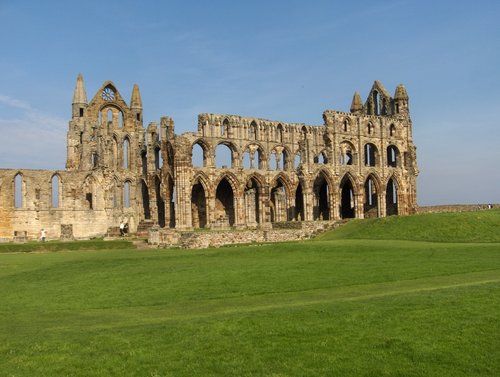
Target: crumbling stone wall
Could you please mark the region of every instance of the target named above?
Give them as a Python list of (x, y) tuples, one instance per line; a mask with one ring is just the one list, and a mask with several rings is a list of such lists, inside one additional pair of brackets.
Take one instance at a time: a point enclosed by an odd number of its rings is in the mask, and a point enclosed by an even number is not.
[[(25, 234), (28, 239), (37, 238), (41, 228), (46, 229), (48, 238), (83, 238), (103, 236), (123, 221), (128, 223), (131, 233), (155, 225), (165, 229), (190, 230), (195, 228), (271, 230), (270, 225), (290, 222), (331, 221), (347, 218), (381, 217), (396, 214), (405, 215), (416, 212), (416, 178), (418, 171), (406, 90), (401, 84), (392, 98), (379, 81), (375, 82), (364, 105), (358, 93), (354, 95), (350, 112), (327, 110), (323, 113), (323, 125), (309, 125), (222, 114), (199, 114), (197, 131), (176, 135), (173, 120), (168, 117), (161, 118), (159, 127), (155, 122), (143, 127), (143, 108), (138, 86), (134, 86), (129, 106), (111, 81), (105, 82), (89, 102), (81, 75), (77, 78), (72, 107), (72, 116), (68, 126), (66, 170), (58, 171), (17, 169), (0, 169), (0, 239), (13, 239), (15, 234)], [(227, 148), (231, 156), (228, 164), (217, 166), (217, 157), (221, 148)], [(192, 160), (196, 148), (201, 152), (200, 165)]]

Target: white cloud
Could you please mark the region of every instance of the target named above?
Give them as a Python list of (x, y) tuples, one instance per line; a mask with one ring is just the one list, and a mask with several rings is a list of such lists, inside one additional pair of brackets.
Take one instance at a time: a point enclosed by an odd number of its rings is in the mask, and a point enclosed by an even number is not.
[(0, 118), (0, 127), (2, 134), (2, 146), (0, 150), (0, 168), (34, 168), (38, 169), (63, 168), (65, 159), (65, 138), (67, 121), (61, 118), (34, 108), (27, 102), (0, 93), (0, 103), (8, 107), (22, 110), (20, 114), (12, 118)]

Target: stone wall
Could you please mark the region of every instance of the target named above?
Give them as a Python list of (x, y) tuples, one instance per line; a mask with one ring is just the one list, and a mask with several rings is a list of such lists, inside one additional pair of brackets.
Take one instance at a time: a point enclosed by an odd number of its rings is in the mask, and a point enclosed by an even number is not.
[(308, 239), (317, 234), (326, 230), (339, 226), (343, 222), (336, 222), (318, 221), (316, 222), (296, 222), (294, 227), (282, 227), (266, 229), (246, 230), (181, 231), (170, 229), (164, 229), (156, 227), (149, 230), (148, 243), (153, 246), (163, 247), (198, 248), (219, 247), (227, 245), (278, 242), (296, 241)]
[(483, 210), (492, 209), (500, 209), (500, 204), (470, 204), (466, 205), (462, 204), (456, 204), (454, 205), (446, 205), (424, 206), (418, 207), (418, 213), (430, 213), (453, 212), (463, 212)]

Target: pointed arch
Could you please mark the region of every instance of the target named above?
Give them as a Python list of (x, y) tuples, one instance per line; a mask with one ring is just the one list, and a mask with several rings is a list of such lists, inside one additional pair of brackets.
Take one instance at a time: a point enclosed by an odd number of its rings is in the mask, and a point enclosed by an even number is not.
[(248, 129), (248, 139), (251, 140), (258, 140), (258, 127), (256, 122), (254, 121), (252, 121), (249, 126)]
[(304, 195), (303, 191), (303, 185), (301, 180), (298, 181), (297, 187), (295, 191), (295, 198), (294, 219), (297, 221), (304, 221), (305, 219)]
[(283, 143), (283, 132), (284, 134), (283, 125), (280, 123), (279, 123), (276, 128), (276, 135), (275, 139), (279, 144)]
[(379, 165), (378, 163), (379, 157), (378, 148), (372, 143), (366, 143), (364, 146), (364, 160), (365, 166), (367, 166), (374, 167)]
[(399, 211), (399, 200), (398, 196), (399, 192), (399, 187), (398, 181), (393, 174), (387, 181), (386, 190), (386, 216), (398, 215)]
[(399, 166), (400, 166), (400, 154), (399, 150), (396, 146), (391, 144), (387, 148), (387, 164), (389, 167), (393, 167), (395, 168)]
[(340, 157), (340, 164), (343, 165), (355, 165), (356, 163), (356, 150), (354, 146), (350, 141), (345, 140), (340, 143), (340, 150), (341, 154)]
[(332, 184), (328, 171), (322, 169), (318, 171), (318, 172), (313, 182), (314, 205), (313, 208), (313, 220), (330, 220), (330, 215)]
[(23, 174), (19, 171), (14, 175), (13, 180), (14, 204), (14, 208), (23, 208), (25, 205), (25, 183)]
[(236, 156), (238, 156), (238, 148), (231, 142), (224, 141), (217, 144), (215, 148), (215, 164), (217, 168), (232, 168), (236, 167)]
[(363, 206), (364, 214), (364, 218), (371, 218), (380, 216), (379, 202), (380, 202), (380, 182), (376, 175), (372, 173), (367, 176), (364, 183), (364, 208)]
[(340, 217), (344, 219), (347, 218), (355, 218), (356, 214), (355, 207), (356, 209), (355, 190), (355, 181), (353, 177), (348, 173), (346, 173), (340, 182), (339, 188), (340, 190)]
[(85, 207), (88, 209), (93, 210), (97, 209), (98, 198), (97, 197), (97, 188), (96, 179), (91, 173), (85, 177), (83, 185), (84, 189), (85, 196), (84, 201), (85, 199)]
[(280, 173), (275, 176), (270, 185), (271, 189), (270, 196), (270, 222), (277, 222), (290, 221), (292, 218), (292, 209), (289, 205), (289, 199), (291, 196), (291, 183), (284, 173)]
[(169, 228), (175, 228), (175, 209), (176, 193), (175, 186), (173, 178), (170, 174), (167, 174), (166, 177), (167, 198), (167, 203), (168, 211), (165, 212), (168, 214), (168, 222)]
[(51, 207), (54, 208), (59, 208), (60, 206), (61, 201), (62, 197), (62, 184), (60, 175), (58, 173), (54, 173), (52, 176), (50, 181), (51, 185)]
[(123, 152), (123, 160), (122, 158), (123, 165), (122, 165), (124, 169), (130, 169), (130, 154), (131, 156), (130, 149), (130, 140), (128, 135), (124, 137), (122, 150)]
[(231, 182), (231, 180), (228, 175), (223, 175), (216, 186), (215, 203), (215, 210), (214, 217), (217, 224), (223, 227), (226, 226), (234, 226), (236, 217), (235, 210), (235, 188)]
[(125, 180), (123, 187), (123, 208), (130, 208), (131, 204), (131, 183), (129, 179)]
[(161, 228), (165, 227), (165, 203), (163, 197), (162, 186), (161, 181), (158, 175), (156, 175), (155, 178), (154, 183), (155, 189), (156, 203), (158, 220), (158, 224)]
[(145, 220), (151, 219), (150, 202), (149, 190), (147, 185), (144, 179), (141, 179), (140, 182), (142, 197), (143, 216)]
[(257, 175), (252, 175), (248, 177), (248, 178), (243, 191), (244, 193), (245, 218), (247, 226), (253, 227), (262, 222), (262, 216), (261, 212), (262, 204), (262, 182)]

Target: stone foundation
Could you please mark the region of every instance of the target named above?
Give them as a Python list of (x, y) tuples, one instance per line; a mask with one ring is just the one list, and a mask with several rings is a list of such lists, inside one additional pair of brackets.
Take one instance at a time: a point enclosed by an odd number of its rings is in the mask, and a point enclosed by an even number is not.
[(223, 230), (201, 231), (180, 231), (172, 229), (165, 229), (154, 227), (149, 230), (148, 244), (155, 246), (168, 248), (170, 247), (191, 248), (200, 249), (198, 248), (219, 247), (227, 245), (278, 242), (296, 241), (308, 239), (317, 234), (326, 230), (337, 227), (343, 222), (334, 222), (322, 221), (320, 222), (302, 222), (276, 223), (272, 228), (266, 229), (244, 230)]

